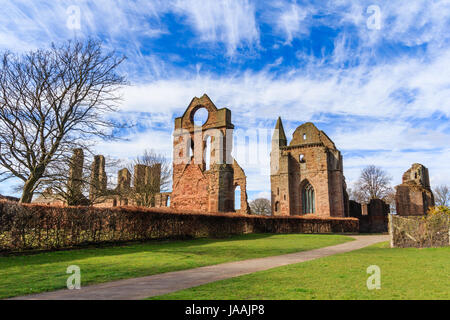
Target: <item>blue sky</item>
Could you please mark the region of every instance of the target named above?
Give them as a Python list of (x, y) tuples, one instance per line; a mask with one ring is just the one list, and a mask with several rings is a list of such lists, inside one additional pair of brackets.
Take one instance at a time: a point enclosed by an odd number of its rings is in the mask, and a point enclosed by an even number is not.
[[(207, 93), (217, 106), (231, 109), (235, 126), (250, 136), (255, 129), (271, 130), (278, 116), (282, 116), (289, 139), (297, 126), (311, 120), (333, 140), (344, 156), (344, 171), (349, 187), (356, 180), (362, 167), (372, 164), (382, 167), (393, 177), (393, 185), (400, 183), (401, 174), (417, 161), (429, 167), (432, 185), (448, 184), (450, 176), (450, 32), (450, 1), (354, 1), (348, 0), (326, 1), (177, 0), (153, 1), (0, 1), (0, 48), (20, 52), (47, 46), (51, 43), (74, 38), (96, 37), (103, 40), (106, 48), (114, 49), (128, 57), (121, 71), (127, 74), (131, 86), (124, 89), (120, 117), (139, 124), (135, 129), (121, 133), (129, 140), (117, 143), (100, 143), (97, 152), (123, 159), (133, 157), (149, 147), (171, 157), (173, 120), (182, 114), (193, 97)], [(268, 195), (270, 188), (268, 172), (269, 155), (260, 150), (258, 161), (240, 161), (247, 174), (250, 198)], [(11, 183), (0, 185), (0, 193), (11, 194)]]

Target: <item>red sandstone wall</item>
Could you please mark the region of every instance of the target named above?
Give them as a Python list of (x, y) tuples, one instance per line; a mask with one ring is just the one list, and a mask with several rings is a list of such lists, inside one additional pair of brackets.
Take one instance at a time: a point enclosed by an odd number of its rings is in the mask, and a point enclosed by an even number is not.
[[(190, 208), (197, 210), (208, 212), (212, 204), (210, 203), (208, 186), (209, 184), (209, 179), (200, 169), (199, 165), (190, 164), (185, 166), (179, 165), (185, 168), (179, 176), (177, 180), (175, 180), (172, 194), (171, 207), (175, 209), (184, 208)], [(181, 171), (181, 167), (176, 169)], [(215, 196), (212, 193), (211, 196)]]

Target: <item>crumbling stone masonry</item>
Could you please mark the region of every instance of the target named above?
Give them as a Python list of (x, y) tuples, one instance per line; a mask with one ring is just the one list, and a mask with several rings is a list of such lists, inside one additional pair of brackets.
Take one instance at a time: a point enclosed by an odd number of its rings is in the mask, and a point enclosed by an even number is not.
[(118, 180), (117, 191), (122, 194), (125, 193), (127, 193), (131, 188), (131, 175), (128, 169), (126, 168), (125, 168), (118, 171)]
[(107, 177), (105, 169), (105, 157), (101, 155), (96, 155), (92, 164), (91, 174), (90, 191), (90, 200), (94, 199), (101, 195), (105, 195), (107, 188)]
[[(173, 142), (174, 148), (173, 179), (173, 188), (170, 206), (175, 209), (186, 210), (192, 210), (208, 212), (231, 212), (238, 211), (242, 213), (249, 213), (246, 189), (246, 177), (244, 171), (231, 156), (234, 126), (231, 122), (231, 111), (226, 108), (218, 109), (206, 94), (199, 98), (195, 97), (191, 102), (183, 115), (175, 120), (175, 128)], [(196, 126), (194, 122), (194, 115), (201, 108), (208, 110), (208, 118), (202, 126)], [(241, 192), (240, 209), (235, 210), (235, 190), (239, 185)], [(207, 158), (208, 143), (210, 147), (209, 164)]]
[[(139, 206), (143, 205), (139, 200), (146, 196), (150, 201), (144, 206), (159, 207), (167, 207), (169, 204), (171, 193), (160, 193), (161, 173), (161, 165), (157, 163), (151, 166), (141, 165), (136, 165), (134, 169), (134, 186), (131, 185), (131, 175), (128, 169), (124, 168), (118, 172), (118, 182), (116, 188), (112, 189), (108, 189), (107, 182), (107, 176), (105, 168), (105, 157), (101, 155), (95, 156), (92, 164), (90, 181), (89, 186), (89, 202), (83, 194), (82, 185), (87, 182), (83, 180), (83, 174), (84, 154), (82, 149), (75, 149), (69, 167), (69, 176), (67, 186), (67, 191), (72, 193), (72, 197), (78, 205), (85, 205), (91, 204), (96, 207), (111, 207), (131, 205)], [(72, 205), (58, 194), (54, 193), (52, 189), (48, 189), (32, 202), (42, 204), (63, 206)], [(136, 196), (137, 192), (141, 194)]]
[(380, 199), (373, 199), (367, 204), (360, 204), (354, 201), (350, 200), (349, 205), (350, 208), (349, 213), (351, 217), (359, 218), (359, 231), (362, 233), (379, 233), (388, 231), (388, 218), (390, 211), (390, 206)]
[(82, 198), (83, 173), (84, 157), (84, 153), (82, 149), (76, 149), (73, 151), (73, 155), (70, 161), (69, 170), (68, 187), (72, 192), (75, 197)]
[(434, 197), (430, 187), (428, 168), (420, 164), (416, 163), (402, 175), (402, 184), (396, 186), (396, 195), (395, 197), (397, 214), (401, 216), (414, 216), (425, 215), (430, 207), (434, 205)]
[[(122, 169), (118, 171), (118, 182), (116, 188), (110, 190), (105, 187), (100, 196), (94, 203), (94, 207), (111, 207), (132, 205), (137, 206), (164, 207), (168, 207), (170, 199), (171, 193), (161, 193), (160, 187), (161, 179), (161, 164), (155, 164), (150, 166), (139, 164), (134, 166), (133, 187), (131, 184), (131, 174), (127, 168)], [(99, 171), (104, 171), (104, 164), (101, 163)], [(93, 179), (92, 184), (96, 185), (97, 181), (93, 174)], [(149, 200), (145, 205), (143, 202), (144, 200)], [(95, 194), (90, 197), (94, 198)]]
[(272, 140), (271, 163), (271, 198), (273, 215), (278, 216), (313, 214), (320, 216), (347, 217), (349, 204), (345, 180), (343, 173), (343, 162), (341, 154), (329, 137), (322, 131), (318, 130), (313, 123), (306, 123), (296, 128), (289, 146), (280, 117), (277, 122)]
[(450, 246), (450, 220), (448, 216), (434, 216), (426, 218), (419, 216), (409, 216), (389, 215), (389, 225), (390, 243), (391, 247), (414, 247), (418, 248), (433, 247), (439, 247)]

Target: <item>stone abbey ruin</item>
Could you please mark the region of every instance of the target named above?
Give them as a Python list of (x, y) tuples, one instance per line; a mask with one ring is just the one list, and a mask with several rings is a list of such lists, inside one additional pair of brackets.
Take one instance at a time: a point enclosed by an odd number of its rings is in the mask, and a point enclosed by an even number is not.
[(343, 172), (343, 166), (342, 155), (328, 136), (322, 131), (318, 130), (314, 124), (310, 123), (303, 124), (296, 129), (288, 146), (281, 118), (278, 118), (272, 142), (271, 163), (271, 181), (272, 211), (274, 215), (316, 214), (321, 216), (344, 217), (349, 217), (349, 203), (346, 184)]
[[(194, 97), (182, 116), (175, 119), (173, 138), (172, 192), (160, 193), (161, 166), (157, 164), (152, 166), (138, 165), (134, 167), (133, 182), (131, 172), (125, 168), (118, 172), (117, 185), (114, 189), (108, 189), (105, 168), (105, 156), (95, 156), (92, 166), (90, 181), (89, 200), (96, 199), (94, 206), (100, 207), (133, 206), (168, 207), (182, 211), (194, 210), (208, 213), (235, 212), (250, 214), (247, 196), (247, 179), (244, 171), (232, 156), (234, 126), (231, 121), (231, 111), (226, 108), (218, 109), (206, 94), (200, 98)], [(312, 123), (304, 123), (295, 130), (289, 144), (284, 130), (281, 118), (278, 118), (272, 139), (272, 149), (270, 155), (271, 171), (270, 175), (272, 216), (285, 216), (314, 215), (320, 217), (354, 217), (360, 219), (360, 230), (366, 232), (386, 232), (390, 207), (381, 200), (373, 199), (367, 204), (362, 204), (349, 200), (343, 169), (343, 157), (332, 140)], [(413, 164), (411, 168), (404, 173), (402, 184), (397, 186), (395, 199), (397, 214), (403, 216), (424, 215), (430, 206), (435, 204), (429, 181), (428, 169), (420, 164)], [(70, 168), (68, 185), (74, 193), (83, 198), (80, 181), (83, 174), (83, 150), (74, 150), (73, 160)], [(63, 201), (49, 191), (34, 201), (38, 203), (65, 205)], [(207, 109), (208, 117), (204, 125), (195, 125), (193, 116), (201, 108)], [(240, 208), (235, 210), (235, 188), (241, 189)], [(135, 194), (149, 194), (151, 199), (138, 198)], [(206, 148), (209, 141), (210, 149)]]
[[(196, 209), (206, 212), (230, 212), (235, 211), (235, 190), (238, 186), (241, 191), (240, 208), (239, 213), (250, 213), (247, 200), (246, 183), (246, 177), (243, 170), (231, 155), (233, 138), (232, 134), (234, 127), (231, 121), (231, 112), (228, 108), (217, 109), (208, 96), (204, 95), (200, 98), (194, 97), (183, 116), (175, 119), (175, 127), (173, 145), (174, 154), (173, 175), (173, 190), (171, 196), (171, 207), (182, 210), (189, 210)], [(208, 112), (208, 118), (202, 126), (195, 126), (194, 121), (194, 115), (201, 108), (205, 108)], [(208, 138), (210, 141), (210, 157), (206, 156)], [(209, 157), (210, 163), (206, 163)]]

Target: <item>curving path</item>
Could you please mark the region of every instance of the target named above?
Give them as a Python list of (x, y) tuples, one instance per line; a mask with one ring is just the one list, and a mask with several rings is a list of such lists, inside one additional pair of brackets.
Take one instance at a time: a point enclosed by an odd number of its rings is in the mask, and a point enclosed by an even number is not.
[(225, 279), (295, 263), (299, 263), (323, 257), (355, 250), (380, 242), (389, 241), (389, 235), (369, 235), (365, 236), (351, 236), (357, 240), (341, 244), (302, 252), (226, 263), (186, 270), (166, 273), (137, 278), (127, 279), (83, 287), (79, 290), (63, 290), (12, 298), (18, 300), (129, 300), (142, 299), (165, 294)]

